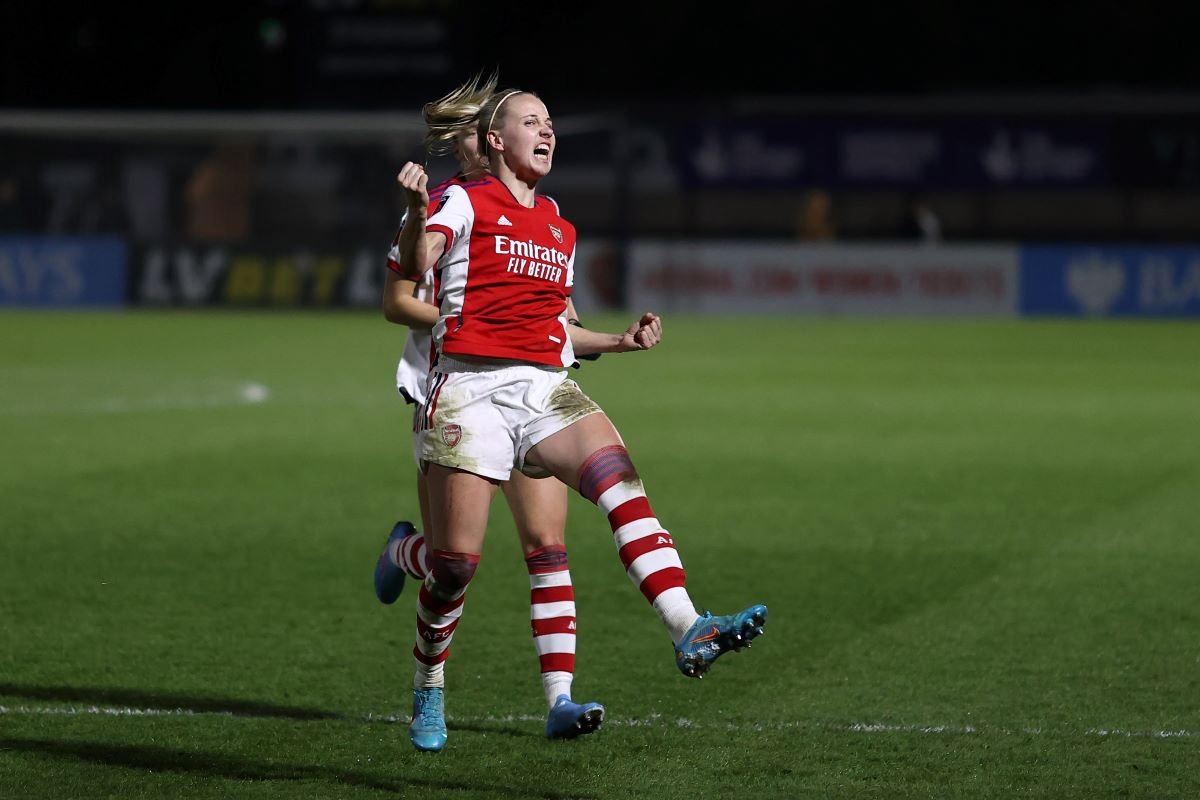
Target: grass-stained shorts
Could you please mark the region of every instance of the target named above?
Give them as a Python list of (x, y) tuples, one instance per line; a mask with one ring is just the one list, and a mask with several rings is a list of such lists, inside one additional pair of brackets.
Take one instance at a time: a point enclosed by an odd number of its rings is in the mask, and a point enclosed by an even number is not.
[(430, 373), (426, 401), (419, 426), (421, 460), (499, 480), (507, 480), (514, 467), (534, 478), (549, 476), (547, 472), (524, 462), (529, 450), (548, 437), (588, 415), (602, 411), (567, 375), (566, 369), (508, 362), (470, 363), (442, 357)]

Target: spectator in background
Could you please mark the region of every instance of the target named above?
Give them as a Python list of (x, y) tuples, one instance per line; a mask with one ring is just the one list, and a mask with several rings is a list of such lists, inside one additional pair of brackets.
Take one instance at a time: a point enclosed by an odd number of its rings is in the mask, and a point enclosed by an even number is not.
[[(582, 270), (586, 273), (588, 287), (592, 293), (592, 299), (598, 307), (606, 309), (619, 309), (623, 307), (623, 293), (620, 257), (616, 246), (609, 243), (603, 243), (596, 248)], [(576, 294), (579, 288), (577, 284)]]
[(833, 219), (832, 198), (825, 189), (814, 189), (805, 194), (798, 213), (798, 237), (805, 241), (833, 241), (836, 237), (836, 226)]
[(184, 191), (187, 236), (194, 241), (242, 241), (251, 233), (252, 210), (255, 176), (255, 160), (253, 146), (245, 142), (229, 141), (219, 145), (212, 155), (199, 164), (186, 184)]
[(899, 233), (901, 239), (929, 244), (939, 243), (942, 239), (941, 223), (939, 218), (924, 196), (919, 194), (913, 194), (906, 200), (904, 216), (901, 222)]
[(121, 164), (120, 178), (125, 214), (129, 223), (129, 232), (139, 241), (157, 242), (165, 240), (170, 234), (170, 186), (166, 161), (163, 157), (134, 155), (124, 158)]

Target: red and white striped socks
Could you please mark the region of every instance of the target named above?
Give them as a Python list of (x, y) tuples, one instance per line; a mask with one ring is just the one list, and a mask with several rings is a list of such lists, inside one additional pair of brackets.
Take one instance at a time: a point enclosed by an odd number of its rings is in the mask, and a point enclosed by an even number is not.
[(388, 555), (393, 564), (403, 570), (409, 575), (423, 581), (428, 573), (428, 559), (424, 534), (417, 532), (396, 540), (391, 543), (388, 548)]
[(413, 653), (416, 663), (414, 688), (444, 687), (444, 662), (448, 658), (451, 641), (462, 614), (466, 591), (479, 561), (479, 555), (434, 551), (430, 571), (421, 587), (418, 597), (416, 626), (417, 632)]
[(640, 479), (624, 446), (614, 445), (596, 451), (581, 465), (579, 490), (582, 495), (598, 505), (608, 518), (618, 552), (629, 578), (652, 605), (667, 628), (674, 643), (678, 643), (699, 616), (685, 587), (685, 571), (671, 537), (654, 515)]
[(533, 550), (525, 559), (529, 574), (531, 594), (530, 612), (533, 641), (539, 658), (544, 689), (548, 705), (552, 708), (557, 697), (563, 694), (570, 696), (573, 679), (576, 647), (576, 613), (573, 590), (565, 547), (557, 544)]

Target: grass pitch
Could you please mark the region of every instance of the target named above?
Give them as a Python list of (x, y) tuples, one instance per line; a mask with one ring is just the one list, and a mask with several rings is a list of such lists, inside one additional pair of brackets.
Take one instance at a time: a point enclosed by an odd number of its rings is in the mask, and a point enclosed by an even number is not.
[[(543, 739), (544, 704), (528, 627), (528, 578), (501, 498), (448, 668), (449, 746), (439, 755), (414, 753), (405, 735), (411, 682), (412, 594), (385, 608), (373, 599), (371, 569), (393, 520), (416, 515), (407, 408), (396, 398), (391, 377), (404, 332), (371, 313), (137, 313), (121, 314), (0, 313), (0, 797), (229, 798), (362, 797), (515, 798), (1063, 798), (1200, 797), (1200, 326), (1185, 323), (888, 321), (666, 318), (666, 342), (653, 353), (604, 356), (575, 376), (621, 428), (658, 515), (675, 536), (696, 602), (722, 614), (758, 601), (771, 607), (767, 632), (751, 650), (725, 656), (701, 683), (676, 673), (668, 637), (622, 570), (601, 514), (573, 497), (568, 538), (580, 625), (575, 699), (603, 701), (609, 716), (598, 734), (568, 743)], [(624, 327), (624, 318), (600, 318), (593, 327)]]

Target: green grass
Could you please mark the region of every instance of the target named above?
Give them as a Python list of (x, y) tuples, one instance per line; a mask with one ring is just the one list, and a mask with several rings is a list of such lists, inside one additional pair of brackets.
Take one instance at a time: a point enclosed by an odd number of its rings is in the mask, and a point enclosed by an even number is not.
[[(448, 669), (449, 747), (437, 756), (414, 753), (407, 740), (412, 630), (411, 594), (390, 608), (375, 602), (369, 574), (392, 520), (415, 514), (408, 411), (395, 397), (391, 376), (404, 333), (373, 314), (199, 313), (60, 314), (0, 313), (0, 797), (875, 798), (1200, 797), (1200, 326), (1182, 323), (892, 321), (667, 318), (665, 343), (654, 353), (604, 357), (575, 375), (622, 429), (658, 514), (675, 536), (696, 602), (723, 614), (757, 601), (770, 605), (768, 633), (749, 651), (725, 657), (702, 683), (680, 677), (659, 622), (624, 575), (600, 513), (573, 497), (568, 537), (580, 619), (576, 699), (601, 699), (610, 713), (600, 733), (571, 743), (541, 737), (544, 704), (528, 627), (528, 578), (501, 499)], [(241, 399), (251, 383), (270, 390), (264, 403)]]

